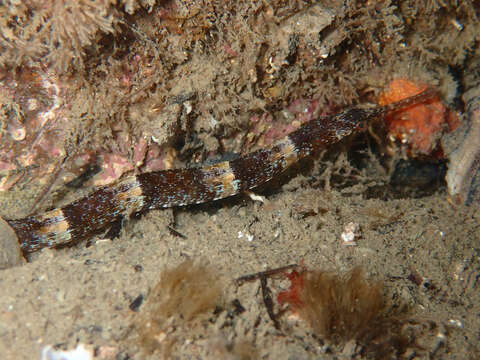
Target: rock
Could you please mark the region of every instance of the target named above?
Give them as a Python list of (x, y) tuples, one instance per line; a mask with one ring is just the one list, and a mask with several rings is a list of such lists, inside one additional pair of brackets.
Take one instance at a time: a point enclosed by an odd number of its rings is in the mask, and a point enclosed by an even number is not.
[(24, 259), (22, 253), (17, 237), (14, 231), (10, 225), (4, 220), (0, 216), (0, 269), (4, 269), (16, 266), (23, 264)]

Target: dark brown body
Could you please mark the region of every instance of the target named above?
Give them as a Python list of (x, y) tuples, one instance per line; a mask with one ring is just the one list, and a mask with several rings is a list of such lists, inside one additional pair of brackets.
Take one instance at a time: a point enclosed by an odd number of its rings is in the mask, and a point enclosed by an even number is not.
[(324, 148), (356, 132), (364, 130), (370, 120), (383, 114), (425, 101), (433, 95), (432, 91), (428, 90), (418, 95), (387, 106), (368, 109), (350, 109), (338, 114), (313, 120), (309, 122), (268, 148), (259, 150), (237, 159), (197, 168), (169, 170), (146, 173), (130, 177), (106, 187), (99, 188), (89, 195), (61, 208), (56, 209), (43, 214), (16, 220), (5, 220), (15, 232), (23, 253), (33, 252), (45, 247), (57, 247), (73, 244), (92, 236), (123, 217), (148, 210), (208, 202), (234, 195), (246, 190), (254, 188), (268, 181), (302, 158), (309, 155), (313, 150)]

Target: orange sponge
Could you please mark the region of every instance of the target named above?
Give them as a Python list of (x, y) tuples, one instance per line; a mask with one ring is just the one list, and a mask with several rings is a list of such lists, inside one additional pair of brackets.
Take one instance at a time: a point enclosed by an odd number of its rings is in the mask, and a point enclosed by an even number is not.
[[(411, 157), (434, 155), (439, 156), (442, 152), (438, 144), (439, 140), (444, 132), (454, 130), (459, 124), (459, 120), (449, 109), (445, 107), (438, 97), (435, 96), (427, 102), (419, 104), (414, 104), (397, 112), (387, 115), (385, 119), (388, 134), (387, 135), (392, 142), (399, 143), (407, 150), (407, 154)], [(417, 94), (426, 89), (426, 85), (400, 78), (394, 80), (389, 84), (388, 89), (381, 94), (378, 101), (379, 105), (386, 105)]]

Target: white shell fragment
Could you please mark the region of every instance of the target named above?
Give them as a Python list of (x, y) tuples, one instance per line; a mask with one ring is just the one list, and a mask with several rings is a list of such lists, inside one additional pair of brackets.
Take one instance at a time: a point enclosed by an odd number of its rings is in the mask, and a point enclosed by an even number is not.
[(251, 200), (261, 202), (261, 203), (265, 203), (265, 197), (254, 193), (251, 191), (245, 191), (245, 193), (249, 196)]
[(344, 230), (341, 235), (341, 238), (344, 244), (345, 245), (352, 246), (356, 246), (357, 244), (355, 240), (359, 238), (361, 235), (360, 229), (360, 225), (357, 223), (351, 222), (347, 224), (346, 223)]
[(41, 360), (93, 360), (93, 350), (88, 348), (83, 344), (78, 344), (76, 348), (72, 350), (65, 351), (61, 350), (56, 350), (50, 345), (45, 347), (42, 351), (42, 355)]

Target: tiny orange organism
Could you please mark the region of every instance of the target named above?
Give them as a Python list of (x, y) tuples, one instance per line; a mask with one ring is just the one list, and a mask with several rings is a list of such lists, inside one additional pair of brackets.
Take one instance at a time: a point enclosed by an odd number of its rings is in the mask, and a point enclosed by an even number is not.
[[(459, 126), (459, 120), (440, 100), (436, 95), (428, 101), (420, 104), (414, 104), (397, 112), (390, 114), (385, 117), (387, 132), (387, 138), (393, 143), (400, 143), (410, 157), (425, 156), (432, 156), (441, 157), (443, 153), (439, 145), (439, 140), (444, 133), (452, 130)], [(392, 81), (384, 92), (380, 94), (378, 102), (380, 106), (386, 105), (420, 93), (426, 89), (427, 85), (419, 83), (415, 83), (406, 79), (399, 78)]]
[(286, 290), (279, 293), (277, 297), (277, 301), (282, 305), (286, 303), (290, 304), (292, 306), (292, 310), (295, 312), (302, 307), (303, 303), (301, 299), (301, 294), (303, 293), (304, 289), (305, 272), (298, 272), (294, 270), (290, 273), (286, 273), (285, 275), (290, 281), (290, 287)]

